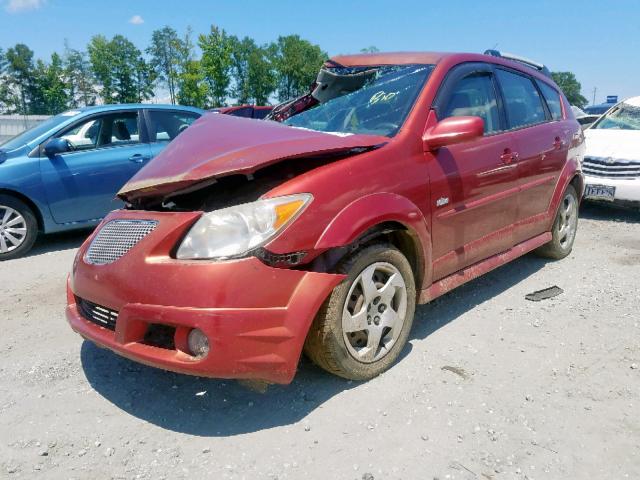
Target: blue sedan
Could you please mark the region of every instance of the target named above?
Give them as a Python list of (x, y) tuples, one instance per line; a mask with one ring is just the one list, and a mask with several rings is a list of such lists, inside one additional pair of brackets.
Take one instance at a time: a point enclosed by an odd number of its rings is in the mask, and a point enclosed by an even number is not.
[(48, 233), (95, 226), (110, 210), (121, 208), (122, 204), (114, 195), (134, 174), (178, 135), (205, 112), (191, 107), (153, 105), (106, 105), (69, 111), (56, 116), (0, 145), (0, 261), (21, 256), (32, 247), (39, 232)]

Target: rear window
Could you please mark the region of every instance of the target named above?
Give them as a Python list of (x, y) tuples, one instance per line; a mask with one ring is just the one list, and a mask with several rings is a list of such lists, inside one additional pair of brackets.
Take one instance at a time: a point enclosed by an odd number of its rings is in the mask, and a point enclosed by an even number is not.
[(550, 111), (553, 120), (559, 120), (563, 119), (561, 102), (560, 95), (557, 90), (543, 82), (538, 82), (538, 86), (542, 92), (542, 94), (545, 99)]
[(546, 116), (540, 96), (532, 80), (525, 76), (498, 69), (496, 74), (501, 86), (505, 100), (508, 124), (510, 129), (519, 128), (540, 123), (546, 121)]

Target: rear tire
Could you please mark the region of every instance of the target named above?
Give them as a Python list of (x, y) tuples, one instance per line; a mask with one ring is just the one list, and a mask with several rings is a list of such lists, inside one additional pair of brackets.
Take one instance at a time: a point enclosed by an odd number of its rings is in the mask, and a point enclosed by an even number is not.
[(351, 255), (339, 265), (337, 271), (347, 275), (346, 279), (335, 288), (318, 313), (309, 331), (304, 348), (306, 355), (316, 364), (330, 373), (352, 380), (369, 380), (384, 372), (393, 364), (406, 344), (413, 320), (416, 296), (415, 281), (410, 264), (400, 251), (388, 244), (375, 244), (363, 248)]
[(577, 192), (573, 186), (569, 185), (564, 193), (556, 215), (552, 229), (552, 240), (548, 243), (535, 250), (536, 254), (545, 258), (558, 259), (564, 258), (571, 253), (577, 231), (579, 202)]
[(12, 196), (8, 195), (0, 194), (0, 261), (8, 260), (21, 257), (31, 249), (37, 237), (38, 231), (38, 224), (35, 216), (32, 210), (22, 201)]

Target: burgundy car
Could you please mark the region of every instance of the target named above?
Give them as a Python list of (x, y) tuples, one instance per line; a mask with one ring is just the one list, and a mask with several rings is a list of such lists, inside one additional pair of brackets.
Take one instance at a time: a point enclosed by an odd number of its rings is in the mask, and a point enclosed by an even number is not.
[(570, 254), (575, 239), (583, 181), (580, 166), (584, 148), (582, 132), (563, 94), (539, 64), (493, 54), (383, 53), (335, 57), (326, 63), (309, 93), (273, 110), (266, 122), (224, 115), (207, 115), (197, 121), (119, 192), (127, 207), (109, 214), (78, 252), (68, 284), (67, 318), (73, 329), (87, 339), (135, 361), (173, 371), (202, 376), (258, 379), (286, 384), (293, 379), (302, 350), (320, 367), (348, 379), (367, 380), (390, 368), (406, 344), (417, 303), (425, 303), (466, 282), (531, 251), (557, 260)]

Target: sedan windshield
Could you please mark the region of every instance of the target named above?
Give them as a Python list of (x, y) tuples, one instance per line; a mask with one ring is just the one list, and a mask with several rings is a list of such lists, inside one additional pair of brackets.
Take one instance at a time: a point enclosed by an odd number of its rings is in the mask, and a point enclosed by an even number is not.
[(605, 116), (600, 119), (592, 128), (597, 129), (635, 130), (640, 130), (640, 107), (624, 103), (621, 103)]
[(320, 131), (347, 134), (367, 134), (389, 136), (394, 136), (402, 126), (415, 102), (417, 97), (434, 66), (430, 65), (392, 65), (388, 66), (348, 68), (342, 67), (326, 69), (336, 76), (365, 75), (366, 79), (359, 88), (321, 103), (314, 107), (290, 117), (283, 122), (287, 125)]

